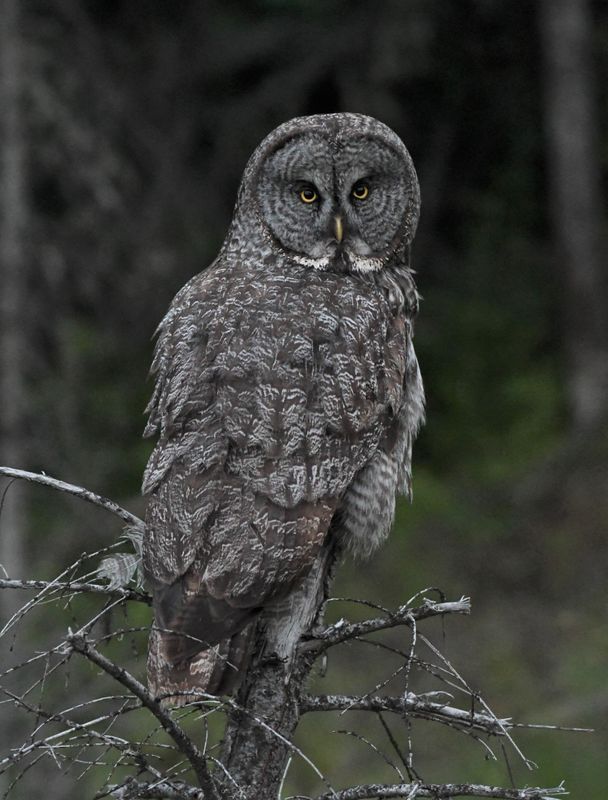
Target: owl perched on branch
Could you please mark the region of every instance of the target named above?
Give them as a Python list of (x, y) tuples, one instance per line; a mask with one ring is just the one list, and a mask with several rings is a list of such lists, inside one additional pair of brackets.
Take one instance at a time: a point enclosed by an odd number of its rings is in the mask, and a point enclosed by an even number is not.
[(244, 172), (230, 229), (216, 261), (179, 291), (160, 326), (153, 367), (156, 379), (146, 434), (159, 436), (145, 473), (143, 489), (149, 496), (143, 552), (144, 572), (153, 592), (155, 623), (150, 641), (148, 669), (151, 690), (157, 697), (193, 691), (223, 692), (236, 685), (246, 667), (250, 625), (260, 613), (287, 596), (310, 571), (321, 548), (332, 545), (367, 556), (385, 539), (393, 522), (396, 495), (409, 492), (412, 441), (423, 418), (424, 395), (413, 343), (413, 321), (419, 302), (408, 255), (419, 217), (419, 185), (410, 155), (398, 136), (382, 123), (363, 115), (340, 113), (293, 119), (275, 130), (257, 147)]

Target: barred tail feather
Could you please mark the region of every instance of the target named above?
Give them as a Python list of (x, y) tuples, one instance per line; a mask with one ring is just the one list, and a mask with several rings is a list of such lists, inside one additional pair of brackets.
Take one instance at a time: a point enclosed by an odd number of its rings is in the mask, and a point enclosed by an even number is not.
[(239, 685), (246, 669), (250, 656), (255, 624), (250, 624), (233, 636), (206, 650), (201, 651), (193, 656), (178, 662), (172, 662), (167, 659), (164, 639), (168, 634), (153, 627), (150, 634), (147, 665), (148, 685), (150, 693), (161, 702), (162, 707), (179, 707), (201, 699), (201, 693), (219, 695), (233, 692)]

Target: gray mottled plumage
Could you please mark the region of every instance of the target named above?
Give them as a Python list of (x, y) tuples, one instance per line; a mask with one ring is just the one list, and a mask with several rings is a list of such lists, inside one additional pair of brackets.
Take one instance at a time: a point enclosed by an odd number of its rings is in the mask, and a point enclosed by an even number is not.
[[(225, 690), (237, 680), (246, 662), (251, 623), (260, 611), (281, 600), (306, 575), (329, 534), (356, 554), (369, 554), (386, 536), (393, 521), (396, 494), (410, 492), (411, 443), (423, 416), (423, 390), (412, 341), (417, 294), (409, 264), (409, 249), (419, 214), (419, 188), (411, 158), (399, 138), (381, 122), (358, 114), (332, 114), (295, 119), (277, 128), (257, 148), (245, 170), (230, 230), (216, 261), (179, 291), (161, 324), (153, 367), (156, 378), (146, 435), (159, 435), (144, 476), (144, 492), (149, 495), (143, 553), (145, 575), (154, 593), (155, 622), (148, 663), (150, 685), (156, 696), (190, 689)], [(315, 201), (303, 202), (302, 188), (315, 192)]]

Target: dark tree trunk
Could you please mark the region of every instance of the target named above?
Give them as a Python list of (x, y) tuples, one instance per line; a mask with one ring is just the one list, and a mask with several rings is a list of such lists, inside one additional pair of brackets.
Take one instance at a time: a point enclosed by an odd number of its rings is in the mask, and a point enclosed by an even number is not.
[[(22, 114), (22, 51), (20, 35), (19, 0), (0, 0), (0, 146), (1, 150), (0, 187), (0, 460), (7, 465), (22, 466), (26, 463), (23, 426), (24, 406), (24, 359), (26, 352), (25, 287), (24, 274), (25, 268), (24, 235), (26, 220), (24, 177), (24, 143), (25, 135)], [(0, 520), (0, 562), (8, 573), (16, 577), (23, 577), (23, 487), (19, 482), (9, 488), (4, 498)], [(7, 611), (6, 603), (12, 603), (17, 599), (3, 596), (3, 613)]]
[(602, 215), (600, 183), (600, 166), (597, 142), (597, 115), (594, 94), (592, 14), (589, 0), (540, 0), (540, 21), (545, 73), (545, 123), (549, 149), (550, 208), (564, 289), (563, 316), (563, 333), (569, 379), (569, 392), (574, 426), (579, 429), (595, 425), (606, 413), (608, 402), (608, 291), (602, 255), (601, 234)]
[(230, 714), (226, 734), (222, 761), (228, 772), (247, 798), (272, 798), (277, 797), (291, 749), (290, 744), (300, 719), (299, 700), (314, 658), (310, 653), (298, 655), (296, 649), (301, 637), (318, 619), (319, 610), (327, 594), (331, 570), (335, 560), (335, 552), (330, 547), (321, 552), (303, 587), (263, 620), (258, 627), (254, 659), (236, 699), (237, 709)]
[[(20, 34), (19, 0), (0, 0), (0, 462), (14, 466), (26, 464), (23, 427), (24, 405), (24, 359), (26, 352), (25, 290), (24, 272), (25, 268), (24, 237), (26, 214), (24, 179), (24, 129), (22, 113), (22, 63), (23, 51)], [(9, 486), (5, 480), (0, 485), (0, 571), (20, 579), (25, 575), (23, 554), (24, 520), (23, 486), (20, 480)], [(10, 735), (23, 724), (16, 707), (4, 706), (0, 748), (5, 752)], [(0, 627), (20, 605), (19, 598), (5, 592), (1, 596)], [(4, 776), (0, 781), (0, 792), (9, 787)]]

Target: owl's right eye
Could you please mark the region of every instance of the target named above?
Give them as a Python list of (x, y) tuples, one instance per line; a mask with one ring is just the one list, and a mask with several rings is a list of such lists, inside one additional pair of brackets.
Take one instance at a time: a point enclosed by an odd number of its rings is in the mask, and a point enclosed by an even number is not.
[(318, 199), (318, 195), (314, 188), (310, 187), (306, 187), (300, 190), (299, 195), (301, 201), (307, 204), (312, 204)]

